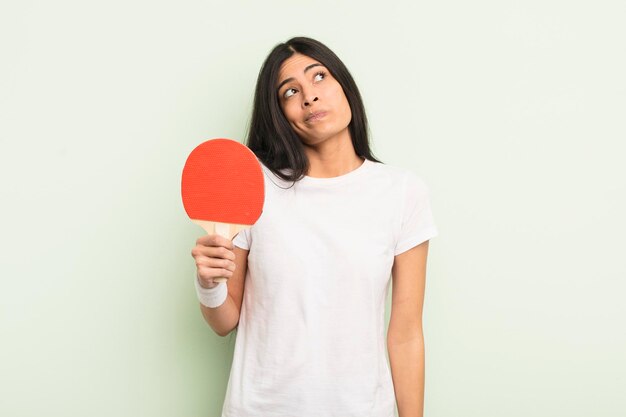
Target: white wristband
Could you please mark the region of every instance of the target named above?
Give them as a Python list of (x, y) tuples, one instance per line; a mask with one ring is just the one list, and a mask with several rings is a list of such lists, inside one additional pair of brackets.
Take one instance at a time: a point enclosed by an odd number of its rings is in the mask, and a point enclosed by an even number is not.
[(225, 301), (228, 295), (227, 284), (226, 282), (220, 282), (216, 287), (209, 289), (202, 287), (199, 283), (197, 275), (195, 279), (195, 284), (197, 296), (201, 304), (207, 307), (214, 308), (221, 306)]

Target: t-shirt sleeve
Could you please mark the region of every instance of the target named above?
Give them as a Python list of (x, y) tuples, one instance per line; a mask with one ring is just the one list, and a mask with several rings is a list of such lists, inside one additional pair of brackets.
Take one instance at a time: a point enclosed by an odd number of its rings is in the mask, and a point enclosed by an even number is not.
[(401, 206), (402, 218), (394, 252), (394, 256), (406, 251), (438, 235), (438, 231), (433, 218), (430, 202), (430, 192), (429, 188), (423, 180), (410, 171), (407, 172), (403, 194), (404, 200)]
[(234, 245), (243, 249), (248, 250), (250, 249), (251, 236), (250, 235), (250, 228), (248, 228), (241, 230), (233, 239), (233, 243)]

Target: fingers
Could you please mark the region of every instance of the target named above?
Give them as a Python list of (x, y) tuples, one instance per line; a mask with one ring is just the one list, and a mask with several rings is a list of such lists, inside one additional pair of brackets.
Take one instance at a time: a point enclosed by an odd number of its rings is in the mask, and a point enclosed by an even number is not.
[(195, 258), (199, 256), (203, 256), (208, 257), (225, 259), (233, 261), (235, 260), (235, 255), (233, 251), (222, 247), (209, 247), (200, 245), (196, 245), (191, 251), (191, 255)]
[(199, 267), (206, 267), (227, 270), (231, 272), (235, 272), (236, 264), (232, 261), (227, 259), (215, 258), (201, 256), (196, 258), (196, 265)]
[(215, 287), (214, 279), (221, 277), (230, 278), (234, 274), (230, 270), (219, 268), (214, 268), (203, 266), (199, 266), (197, 272), (198, 279), (201, 281), (201, 285), (207, 288)]
[(205, 235), (197, 239), (196, 244), (199, 245), (211, 247), (221, 246), (231, 250), (234, 249), (233, 242), (229, 239), (220, 235), (216, 234), (208, 234), (210, 235)]
[(198, 278), (202, 287), (211, 288), (217, 285), (212, 279), (220, 277), (230, 278), (233, 274), (236, 268), (235, 260), (234, 247), (233, 243), (228, 239), (222, 236), (215, 234), (203, 236), (196, 241), (196, 246), (192, 249), (191, 254), (196, 263)]

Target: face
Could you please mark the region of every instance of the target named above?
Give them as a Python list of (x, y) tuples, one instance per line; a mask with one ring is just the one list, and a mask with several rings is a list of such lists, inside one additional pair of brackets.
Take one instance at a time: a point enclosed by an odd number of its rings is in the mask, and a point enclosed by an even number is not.
[(348, 133), (348, 126), (351, 120), (351, 112), (349, 104), (341, 86), (325, 67), (320, 62), (305, 55), (295, 53), (281, 65), (278, 80), (277, 91), (279, 102), (285, 116), (296, 133), (305, 143), (313, 145), (325, 140), (338, 137)]

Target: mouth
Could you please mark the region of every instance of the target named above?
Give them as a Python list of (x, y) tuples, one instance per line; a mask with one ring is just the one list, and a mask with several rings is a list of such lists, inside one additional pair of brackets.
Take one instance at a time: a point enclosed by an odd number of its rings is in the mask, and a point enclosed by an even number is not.
[(326, 115), (326, 112), (324, 111), (319, 111), (310, 114), (306, 116), (305, 121), (308, 122), (318, 120), (322, 118)]

